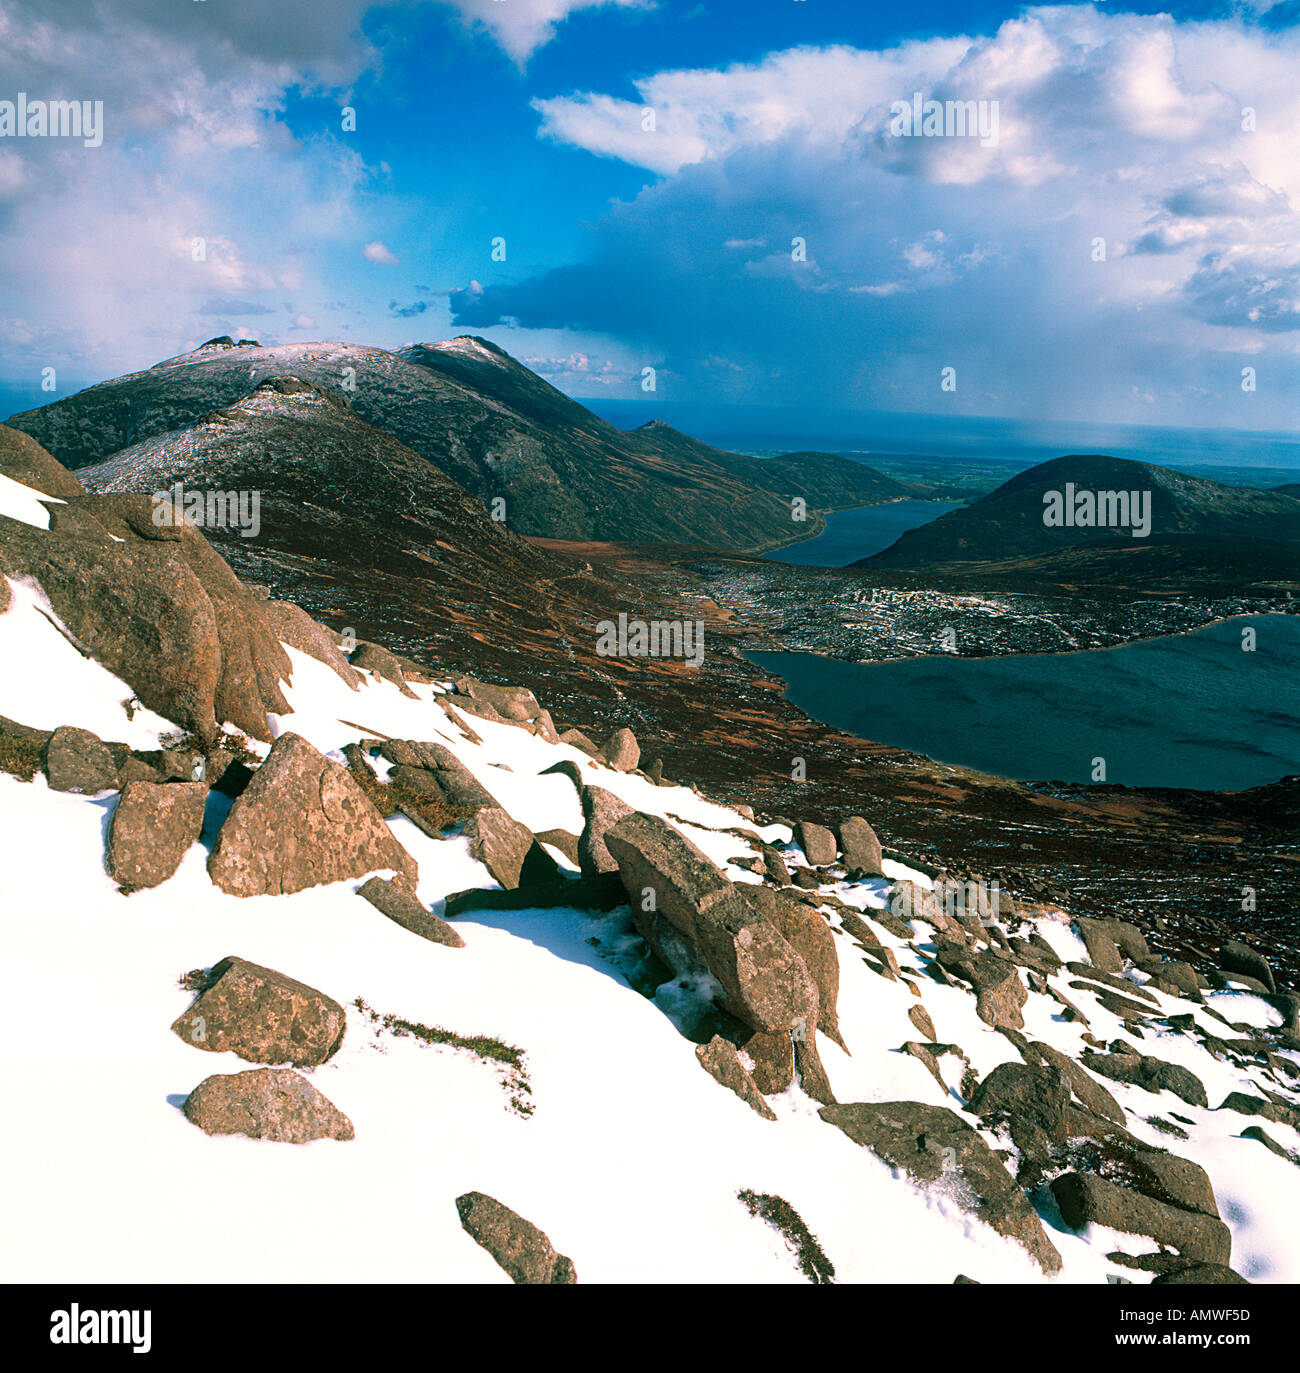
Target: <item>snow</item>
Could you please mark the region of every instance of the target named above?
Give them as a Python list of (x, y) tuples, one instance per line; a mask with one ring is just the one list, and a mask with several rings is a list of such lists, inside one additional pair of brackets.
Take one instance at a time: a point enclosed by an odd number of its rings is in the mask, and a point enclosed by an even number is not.
[[(285, 897), (231, 898), (207, 880), (206, 852), (230, 802), (213, 795), (203, 836), (163, 886), (123, 897), (103, 867), (103, 842), (115, 798), (70, 796), (0, 774), (0, 948), (4, 1097), (14, 1128), (0, 1142), (8, 1242), (0, 1253), (0, 1278), (11, 1281), (509, 1281), (460, 1227), (453, 1199), (471, 1188), (492, 1194), (543, 1228), (585, 1282), (804, 1282), (784, 1243), (736, 1199), (741, 1187), (778, 1194), (798, 1210), (846, 1282), (1043, 1281), (1027, 1252), (975, 1220), (949, 1190), (919, 1187), (823, 1121), (798, 1086), (770, 1099), (779, 1120), (766, 1122), (702, 1071), (680, 1028), (710, 989), (669, 982), (651, 999), (635, 988), (642, 953), (626, 907), (601, 917), (570, 910), (484, 912), (456, 921), (465, 949), (429, 944), (383, 918), (346, 881)], [(436, 739), (454, 752), (513, 815), (534, 829), (582, 829), (576, 789), (565, 775), (538, 775), (562, 758), (640, 810), (665, 817), (719, 863), (754, 850), (730, 828), (788, 845), (789, 828), (757, 825), (683, 787), (660, 788), (512, 726), (472, 719), (482, 744), (471, 744), (441, 706), (439, 686), (414, 684), (415, 700), (372, 678), (354, 692), (324, 665), (288, 647), (293, 676), (273, 732), (295, 731), (332, 756), (362, 737)], [(235, 954), (326, 991), (349, 1009), (340, 1053), (308, 1076), (355, 1123), (356, 1140), (294, 1147), (201, 1133), (177, 1109), (203, 1077), (252, 1067), (232, 1054), (205, 1054), (168, 1029), (193, 999), (177, 979)], [(920, 993), (873, 970), (827, 908), (842, 966), (838, 1016), (848, 1053), (821, 1035), (817, 1044), (839, 1101), (916, 1100), (961, 1108), (901, 1044), (920, 1037), (906, 1012), (923, 1003), (942, 1042), (960, 1044), (980, 1077), (1017, 1056), (1009, 1041), (977, 1019), (972, 995), (924, 975), (925, 924), (911, 942), (872, 926)], [(1133, 1132), (1207, 1167), (1235, 1239), (1234, 1265), (1253, 1280), (1300, 1282), (1300, 1170), (1239, 1134), (1252, 1121), (1103, 1080), (1131, 1114)], [(142, 709), (127, 719), (129, 688), (67, 643), (33, 589), (13, 581), (14, 605), (0, 620), (0, 658), (25, 665), (0, 677), (0, 713), (42, 727), (74, 723), (137, 747), (154, 747), (170, 725)], [(524, 1050), (534, 1114), (515, 1113), (497, 1069), (467, 1053), (382, 1034), (352, 1003), (357, 996), (381, 1014), (501, 1039)], [(419, 896), (433, 908), (452, 891), (494, 884), (463, 838), (431, 839), (401, 817), (391, 827), (420, 863)], [(1035, 1197), (1069, 1283), (1104, 1283), (1109, 1248), (1140, 1254), (1150, 1243), (1131, 1236), (1069, 1233), (1048, 1197)], [(1188, 1036), (1148, 1032), (1138, 1046), (1198, 1073), (1214, 1105), (1234, 1089), (1262, 1095), (1254, 1071), (1216, 1060)], [(1046, 997), (1030, 996), (1024, 1032), (1080, 1057), (1083, 1030)], [(929, 878), (889, 859), (884, 879), (825, 886), (870, 917), (887, 905), (891, 880)], [(1061, 973), (1051, 980), (1087, 1013), (1102, 1039), (1134, 1034)], [(1270, 1008), (1246, 994), (1218, 993), (1209, 1004), (1241, 1022)], [(1068, 925), (1044, 917), (1035, 924), (1064, 958), (1083, 953)], [(1169, 1013), (1194, 1012), (1221, 1039), (1237, 1035), (1194, 1003), (1157, 993)], [(1187, 1142), (1160, 1134), (1144, 1117), (1192, 1119)], [(1295, 1130), (1265, 1123), (1271, 1137), (1298, 1149)], [(963, 1065), (950, 1054), (940, 1064), (953, 1087)]]
[(6, 578), (11, 597), (8, 611), (0, 617), (0, 662), (10, 666), (0, 676), (0, 715), (33, 727), (52, 730), (64, 724), (88, 729), (104, 739), (118, 741), (140, 750), (158, 749), (161, 735), (177, 733), (176, 727), (159, 715), (139, 706), (129, 720), (122, 704), (135, 698), (131, 688), (93, 659), (86, 657), (75, 647), (39, 587), (27, 581)]
[(46, 530), (50, 528), (49, 513), (41, 503), (46, 501), (59, 504), (67, 503), (60, 499), (51, 497), (0, 473), (0, 515)]

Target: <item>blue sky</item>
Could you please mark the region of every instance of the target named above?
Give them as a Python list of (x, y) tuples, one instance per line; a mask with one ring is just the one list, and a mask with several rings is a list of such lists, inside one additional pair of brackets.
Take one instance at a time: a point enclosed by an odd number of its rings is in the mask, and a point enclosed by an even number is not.
[[(59, 392), (175, 355), (220, 332), (284, 343), (340, 338), (383, 346), (480, 332), (579, 397), (642, 397), (643, 368), (654, 367), (657, 400), (1277, 430), (1300, 429), (1300, 4), (1018, 6), (984, 2), (881, 6), (838, 0), (408, 0), (402, 3), (136, 0), (0, 0), (0, 97), (103, 99), (105, 144), (0, 137), (0, 385), (23, 386), (54, 366)], [(891, 103), (914, 93), (997, 105), (998, 138), (902, 138), (890, 133)]]

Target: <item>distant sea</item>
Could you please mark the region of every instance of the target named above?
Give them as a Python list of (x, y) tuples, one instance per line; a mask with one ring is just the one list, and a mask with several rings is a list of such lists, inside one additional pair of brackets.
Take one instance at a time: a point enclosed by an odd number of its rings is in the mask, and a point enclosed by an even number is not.
[[(787, 683), (786, 696), (805, 713), (835, 728), (949, 763), (1021, 780), (1092, 782), (1095, 758), (1105, 759), (1105, 781), (1132, 786), (1235, 790), (1263, 784), (1300, 771), (1300, 616), (1266, 615), (1220, 622), (1193, 633), (1089, 652), (976, 659), (929, 657), (878, 664), (853, 664), (806, 653), (754, 652), (745, 657)], [(1255, 650), (1243, 651), (1243, 627), (1255, 628)]]

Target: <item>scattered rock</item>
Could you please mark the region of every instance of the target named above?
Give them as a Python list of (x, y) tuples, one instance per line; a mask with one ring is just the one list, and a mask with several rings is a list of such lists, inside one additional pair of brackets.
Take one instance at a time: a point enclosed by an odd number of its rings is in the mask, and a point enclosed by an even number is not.
[(560, 878), (545, 883), (528, 885), (509, 890), (494, 887), (471, 889), (449, 894), (445, 902), (446, 914), (450, 917), (473, 911), (543, 909), (567, 907), (594, 912), (606, 912), (626, 903), (626, 895), (616, 873), (604, 873), (588, 878)]
[(1263, 1144), (1274, 1154), (1300, 1166), (1300, 1156), (1294, 1155), (1274, 1140), (1260, 1126), (1249, 1126), (1241, 1132), (1241, 1137), (1250, 1139)]
[(463, 1227), (474, 1240), (489, 1253), (516, 1284), (569, 1285), (577, 1283), (576, 1271), (571, 1260), (555, 1251), (544, 1232), (495, 1199), (480, 1192), (468, 1192), (456, 1198), (456, 1207)]
[(778, 887), (788, 887), (792, 885), (791, 878), (784, 856), (780, 850), (771, 845), (764, 844), (760, 848), (764, 864), (766, 879)]
[[(535, 720), (542, 709), (532, 691), (524, 687), (501, 686), (484, 683), (467, 676), (463, 676), (454, 680), (453, 687), (457, 697), (465, 697), (477, 704), (491, 706), (505, 721), (526, 722)], [(465, 709), (465, 702), (457, 702)]]
[(170, 1028), (189, 1045), (212, 1052), (230, 1051), (252, 1063), (315, 1066), (327, 1061), (339, 1049), (347, 1026), (343, 1007), (328, 996), (277, 971), (230, 956), (211, 969), (205, 988), (190, 1007)]
[(1035, 1065), (1008, 1062), (998, 1066), (981, 1082), (969, 1101), (968, 1110), (990, 1122), (1005, 1125), (1022, 1156), (1038, 1166), (1046, 1165), (1055, 1150), (1066, 1143), (1066, 1108), (1072, 1092), (1061, 1069), (1049, 1063)]
[(1090, 962), (1102, 971), (1118, 975), (1123, 972), (1124, 964), (1118, 945), (1106, 927), (1107, 922), (1091, 918), (1077, 917), (1074, 922), (1087, 950)]
[(1113, 1178), (1149, 1197), (1173, 1206), (1218, 1218), (1220, 1213), (1209, 1176), (1201, 1166), (1189, 1160), (1163, 1151), (1141, 1147), (1128, 1150), (1116, 1168), (1122, 1176)]
[(1217, 1109), (1235, 1111), (1241, 1114), (1258, 1116), (1273, 1123), (1289, 1125), (1300, 1131), (1300, 1109), (1277, 1102), (1239, 1092), (1233, 1092), (1226, 1097)]
[(901, 1047), (902, 1051), (917, 1059), (928, 1071), (947, 1097), (950, 1090), (942, 1074), (938, 1059), (927, 1044), (914, 1041), (907, 1041)]
[(1181, 962), (1163, 962), (1151, 970), (1151, 979), (1149, 985), (1159, 991), (1201, 1002), (1202, 998), (1196, 973), (1192, 965)]
[(859, 816), (852, 816), (842, 821), (839, 827), (839, 842), (842, 850), (844, 866), (851, 875), (874, 876), (881, 875), (882, 854), (879, 839), (867, 821)]
[(810, 865), (814, 867), (823, 867), (834, 863), (837, 856), (837, 848), (835, 836), (829, 828), (807, 821), (799, 821), (794, 827), (794, 836)]
[(1067, 1079), (1074, 1095), (1087, 1109), (1097, 1115), (1122, 1125), (1127, 1122), (1124, 1110), (1109, 1092), (1092, 1078), (1081, 1064), (1052, 1046), (1037, 1041), (1028, 1041), (1020, 1051), (1025, 1061), (1047, 1063), (1059, 1069)]
[(1021, 1010), (1028, 998), (1028, 993), (1015, 964), (991, 953), (972, 952), (961, 945), (940, 941), (936, 945), (935, 961), (946, 971), (968, 982), (977, 993), (976, 1014), (993, 1028), (1023, 1029), (1024, 1022)]
[(301, 1144), (320, 1139), (353, 1140), (355, 1131), (350, 1120), (298, 1073), (287, 1069), (260, 1068), (229, 1075), (213, 1075), (203, 1080), (187, 1097), (182, 1110), (189, 1120), (208, 1134), (235, 1134), (277, 1142)]
[(580, 866), (579, 851), (579, 836), (560, 829), (549, 829), (536, 834), (537, 841), (559, 850), (567, 860), (576, 866)]
[(532, 732), (546, 742), (552, 744), (559, 744), (560, 740), (549, 711), (545, 709), (541, 709), (532, 723)]
[(559, 742), (579, 749), (593, 757), (600, 757), (600, 751), (592, 740), (584, 733), (574, 728), (570, 728), (559, 732)]
[(758, 1089), (766, 1095), (783, 1093), (792, 1085), (794, 1078), (794, 1051), (791, 1036), (788, 1032), (767, 1033), (757, 1032), (744, 1041), (743, 1051), (752, 1063), (751, 1075)]
[(233, 805), (219, 833), (208, 863), (209, 876), (222, 890), (239, 897), (286, 894), (345, 879), (358, 879), (383, 868), (398, 871), (413, 888), (419, 875), (414, 858), (401, 846), (348, 770), (323, 756), (302, 737), (288, 732), (277, 739), (267, 757)]
[(359, 890), (359, 894), (378, 910), (395, 923), (429, 941), (454, 948), (464, 947), (464, 940), (452, 926), (428, 910), (405, 885), (376, 876), (369, 879)]
[(440, 743), (391, 740), (381, 746), (382, 755), (395, 765), (389, 775), (390, 785), (413, 796), (438, 795), (454, 815), (465, 817), (482, 808), (501, 808), (499, 803), (466, 765), (449, 749)]
[(119, 780), (118, 769), (112, 754), (96, 735), (87, 730), (63, 725), (51, 734), (45, 746), (44, 767), (49, 786), (54, 791), (94, 795), (117, 787)]
[(927, 1041), (934, 1042), (937, 1037), (932, 1019), (923, 1006), (918, 1004), (910, 1007), (908, 1011), (908, 1016), (914, 1026), (920, 1031)]
[(634, 734), (630, 729), (623, 727), (614, 731), (606, 741), (601, 750), (601, 754), (613, 769), (626, 773), (636, 771), (640, 760), (640, 749)]
[(124, 890), (153, 888), (172, 877), (189, 848), (200, 838), (209, 787), (203, 782), (180, 782), (164, 784), (135, 780), (124, 785), (109, 827), (107, 853), (109, 872)]
[(719, 1083), (730, 1090), (762, 1117), (773, 1121), (777, 1118), (764, 1099), (751, 1075), (741, 1062), (735, 1045), (719, 1036), (715, 1036), (707, 1045), (698, 1045), (695, 1051), (697, 1058), (706, 1071)]
[(1204, 1085), (1190, 1070), (1155, 1058), (1134, 1054), (1113, 1053), (1109, 1054), (1088, 1054), (1081, 1060), (1085, 1067), (1111, 1079), (1139, 1086), (1153, 1093), (1168, 1089), (1192, 1106), (1208, 1107)]
[(359, 688), (363, 680), (360, 674), (348, 661), (339, 646), (336, 635), (313, 619), (299, 607), (291, 602), (269, 600), (262, 606), (262, 613), (272, 631), (280, 641), (328, 666), (354, 690)]
[(1056, 1178), (1051, 1186), (1066, 1223), (1074, 1230), (1092, 1222), (1129, 1234), (1143, 1235), (1176, 1249), (1185, 1257), (1195, 1261), (1216, 1264), (1228, 1264), (1231, 1254), (1231, 1233), (1223, 1222), (1214, 1217), (1163, 1203), (1095, 1176), (1071, 1172)]
[(1269, 993), (1276, 992), (1275, 979), (1271, 968), (1266, 959), (1254, 949), (1238, 941), (1228, 940), (1221, 945), (1219, 953), (1219, 966), (1226, 972), (1243, 974), (1263, 983)]
[(1250, 1285), (1246, 1279), (1224, 1264), (1196, 1264), (1179, 1268), (1157, 1276), (1152, 1281), (1152, 1285)]
[(532, 832), (501, 808), (485, 808), (478, 811), (465, 827), (464, 834), (469, 838), (471, 856), (484, 864), (493, 877), (507, 890), (555, 880), (560, 873), (555, 861), (536, 842)]
[(612, 827), (636, 812), (616, 795), (604, 788), (584, 786), (579, 783), (584, 823), (583, 831), (578, 843), (578, 863), (584, 876), (592, 876), (598, 873), (618, 871), (619, 863), (606, 847), (605, 836)]
[(852, 1103), (821, 1108), (821, 1118), (843, 1130), (854, 1142), (870, 1148), (892, 1166), (901, 1168), (920, 1182), (939, 1182), (951, 1173), (965, 1186), (967, 1208), (1001, 1235), (1018, 1240), (1048, 1275), (1059, 1271), (1063, 1263), (1022, 1189), (978, 1133), (950, 1109), (914, 1102)]

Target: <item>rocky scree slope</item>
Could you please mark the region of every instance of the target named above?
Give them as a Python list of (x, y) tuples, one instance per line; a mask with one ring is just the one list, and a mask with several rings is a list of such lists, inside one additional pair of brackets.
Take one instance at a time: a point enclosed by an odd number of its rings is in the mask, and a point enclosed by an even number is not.
[[(600, 1039), (633, 1054), (673, 1120), (718, 1141), (714, 1159), (658, 1157), (659, 1178), (703, 1213), (677, 1223), (691, 1237), (649, 1271), (673, 1280), (701, 1245), (717, 1262), (793, 1279), (808, 1273), (1231, 1283), (1300, 1271), (1284, 1217), (1300, 1201), (1300, 997), (1248, 946), (1224, 947), (1220, 985), (1152, 952), (1124, 922), (1077, 918), (1027, 895), (965, 888), (886, 856), (871, 824), (846, 814), (835, 825), (759, 823), (642, 767), (630, 730), (562, 736), (532, 690), (462, 678), (436, 682), (378, 645), (363, 643), (345, 661), (332, 634), (223, 576), (195, 530), (160, 541), (141, 524), (129, 497), (91, 497), (31, 439), (0, 432), (0, 632), (27, 644), (26, 673), (40, 675), (52, 645), (81, 654), (187, 732), (152, 749), (98, 736), (73, 717), (50, 727), (49, 710), (82, 707), (46, 682), (45, 721), (0, 718), (7, 834), (37, 834), (61, 816), (66, 831), (45, 836), (68, 870), (77, 844), (100, 843), (109, 882), (80, 893), (131, 963), (158, 966), (148, 949), (166, 915), (169, 949), (222, 928), (277, 952), (227, 953), (184, 976), (187, 1006), (156, 1032), (108, 1019), (148, 1063), (170, 1042), (172, 1074), (199, 1053), (231, 1054), (252, 1067), (207, 1075), (180, 1100), (188, 1140), (382, 1149), (385, 1131), (401, 1130), (391, 1103), (423, 1094), (373, 1084), (366, 1046), (376, 1035), (441, 1047), (499, 1065), (510, 1093), (510, 1145), (477, 1104), (451, 1115), (462, 1133), (448, 1177), (432, 1181), (435, 1251), (473, 1243), (513, 1282), (572, 1282), (627, 1271), (636, 1233), (601, 1230), (599, 1217), (632, 1217), (625, 1195), (585, 1193), (579, 1180), (545, 1188), (556, 1165), (545, 1140), (590, 1166), (594, 1130), (628, 1167), (648, 1126), (642, 1082), (560, 1083), (598, 1052), (567, 1008), (601, 1005)], [(536, 1007), (521, 1023), (541, 1047), (535, 1084), (526, 1047), (372, 1010), (365, 1000), (316, 983), (363, 965), (378, 980), (405, 964), (426, 1007), (431, 985), (454, 1006), (457, 983), (504, 1016), (512, 1003)], [(6, 862), (29, 978), (41, 996), (69, 974), (69, 944), (23, 916), (27, 891), (64, 880), (27, 841)], [(783, 1195), (782, 1243), (756, 1225), (747, 1170), (764, 1167)], [(491, 1173), (494, 1192), (514, 1188), (546, 1211), (527, 1217), (465, 1178), (467, 1167)], [(504, 974), (541, 937), (559, 954), (531, 982)], [(22, 1110), (58, 1111), (48, 1077), (25, 1082)], [(780, 1258), (793, 1232), (826, 1249), (813, 1265)], [(138, 737), (154, 726), (121, 701), (117, 726)], [(129, 626), (115, 639), (92, 583), (107, 585), (116, 617)], [(135, 1126), (194, 1156), (151, 1112)], [(221, 1251), (223, 1271), (259, 1261)], [(399, 1212), (385, 1212), (385, 1234), (402, 1230)], [(31, 683), (0, 681), (0, 701)]]

